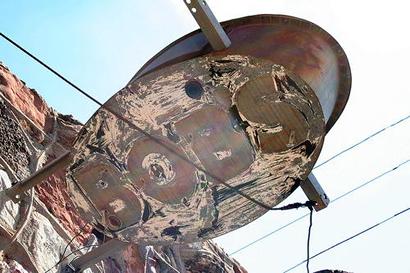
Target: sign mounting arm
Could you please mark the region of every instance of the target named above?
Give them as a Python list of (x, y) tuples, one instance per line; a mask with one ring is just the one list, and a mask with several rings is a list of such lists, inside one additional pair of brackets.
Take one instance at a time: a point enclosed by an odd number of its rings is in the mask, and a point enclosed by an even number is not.
[(215, 51), (222, 50), (227, 48), (231, 45), (231, 41), (218, 21), (211, 10), (207, 3), (203, 0), (183, 0), (204, 34)]

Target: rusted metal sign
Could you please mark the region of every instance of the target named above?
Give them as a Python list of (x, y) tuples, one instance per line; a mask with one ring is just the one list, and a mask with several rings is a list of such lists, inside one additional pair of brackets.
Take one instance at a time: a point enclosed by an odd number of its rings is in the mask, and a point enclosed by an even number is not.
[[(67, 181), (75, 204), (80, 213), (98, 229), (107, 235), (128, 242), (155, 244), (197, 241), (215, 237), (243, 226), (264, 214), (266, 210), (238, 193), (239, 191), (269, 206), (275, 206), (285, 199), (310, 173), (319, 155), (324, 136), (338, 118), (348, 99), (351, 82), (349, 65), (345, 54), (337, 42), (321, 28), (307, 21), (295, 17), (272, 15), (257, 15), (221, 23), (232, 43), (229, 48), (213, 52), (203, 33), (197, 31), (187, 35), (168, 46), (147, 63), (134, 77), (127, 86), (112, 97), (85, 125), (74, 144), (74, 153), (67, 154), (8, 193), (15, 201), (20, 192), (40, 181), (56, 167), (72, 158)], [(320, 186), (304, 187), (311, 196), (319, 193)], [(320, 209), (326, 206), (327, 196), (321, 195)], [(132, 124), (141, 129), (136, 131)]]
[[(126, 241), (141, 243), (191, 242), (215, 237), (245, 225), (267, 211), (220, 184), (220, 180), (273, 207), (287, 197), (310, 172), (320, 152), (325, 132), (325, 123), (320, 104), (313, 90), (295, 74), (272, 62), (241, 55), (228, 56), (200, 57), (158, 70), (138, 79), (112, 97), (87, 123), (80, 133), (74, 146), (77, 151), (69, 173), (69, 185), (78, 208), (89, 221), (108, 235)], [(160, 141), (155, 141), (131, 128), (105, 109), (115, 110)], [(190, 161), (182, 160), (181, 155)]]
[(163, 49), (143, 66), (136, 74), (131, 81), (132, 82), (142, 75), (149, 73), (163, 67), (200, 56), (237, 54), (266, 59), (283, 66), (297, 75), (310, 85), (319, 99), (326, 121), (326, 130), (329, 131), (342, 112), (350, 94), (351, 84), (351, 73), (349, 63), (345, 53), (337, 41), (327, 32), (316, 24), (303, 19), (285, 15), (276, 15), (264, 14), (234, 19), (221, 23), (231, 41), (230, 47), (224, 50), (214, 52), (203, 32), (198, 30), (184, 36)]

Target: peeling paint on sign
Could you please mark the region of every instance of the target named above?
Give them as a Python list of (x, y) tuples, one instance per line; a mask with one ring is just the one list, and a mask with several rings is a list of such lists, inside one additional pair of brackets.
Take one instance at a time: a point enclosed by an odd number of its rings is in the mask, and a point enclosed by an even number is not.
[[(190, 242), (212, 238), (241, 227), (263, 215), (266, 211), (220, 183), (221, 180), (238, 190), (270, 206), (275, 206), (285, 199), (311, 171), (321, 149), (325, 132), (324, 118), (319, 102), (311, 88), (298, 77), (280, 66), (267, 61), (239, 55), (203, 57), (183, 62), (146, 75), (120, 91), (105, 104), (106, 108), (113, 109), (156, 138), (154, 140), (138, 132), (106, 110), (102, 108), (88, 121), (75, 143), (76, 155), (68, 176), (70, 190), (80, 212), (101, 231), (125, 241), (140, 243), (151, 243)], [(121, 199), (122, 210), (109, 205)], [(98, 181), (106, 181), (107, 187), (98, 186)]]

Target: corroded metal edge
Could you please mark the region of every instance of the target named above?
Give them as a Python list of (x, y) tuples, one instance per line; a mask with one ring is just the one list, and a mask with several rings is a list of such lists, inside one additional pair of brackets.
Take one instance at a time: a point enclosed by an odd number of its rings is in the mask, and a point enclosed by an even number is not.
[[(292, 24), (305, 30), (320, 34), (328, 41), (335, 53), (335, 57), (337, 58), (339, 74), (337, 96), (335, 104), (331, 114), (326, 124), (326, 131), (328, 132), (341, 115), (348, 100), (351, 88), (351, 72), (349, 62), (343, 49), (334, 37), (319, 26), (309, 21), (296, 17), (285, 15), (277, 15), (263, 14), (261, 15), (256, 15), (239, 18), (223, 22), (221, 24), (229, 36), (229, 32), (236, 27), (258, 24)], [(202, 34), (201, 30), (196, 30), (184, 36), (170, 44), (163, 49), (142, 66), (130, 81), (130, 83), (142, 76), (164, 67), (181, 62), (196, 57), (212, 53), (212, 49), (207, 42), (206, 37)], [(159, 60), (166, 53), (173, 50), (181, 50), (185, 52), (180, 52), (174, 57), (161, 61), (157, 64), (153, 65), (154, 62)], [(184, 42), (192, 43), (181, 49), (176, 48)], [(229, 48), (221, 53), (229, 54)], [(251, 56), (253, 54), (244, 54)]]

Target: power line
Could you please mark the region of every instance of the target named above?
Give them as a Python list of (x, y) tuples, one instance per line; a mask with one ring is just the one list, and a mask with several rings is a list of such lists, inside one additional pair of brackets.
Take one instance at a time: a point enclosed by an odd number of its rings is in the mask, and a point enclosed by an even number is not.
[(0, 36), (1, 36), (10, 43), (26, 54), (44, 67), (69, 85), (71, 86), (92, 101), (101, 106), (103, 104), (83, 90), (52, 68), (32, 54), (14, 41), (7, 36), (0, 32)]
[[(410, 207), (408, 208), (403, 210), (377, 223), (372, 226), (365, 229), (341, 241), (319, 252), (311, 257), (310, 256), (310, 260), (311, 260), (338, 246), (343, 244), (367, 232), (391, 220), (394, 218), (399, 216), (409, 211), (410, 211)], [(284, 273), (290, 272), (292, 270), (301, 265), (307, 261), (307, 259), (305, 259), (305, 260), (295, 265), (283, 272)]]
[(358, 146), (374, 137), (388, 129), (394, 127), (399, 124), (405, 121), (410, 118), (410, 115), (407, 116), (387, 126), (368, 136), (360, 141), (341, 151), (314, 167), (314, 169), (316, 169), (324, 165), (338, 157), (350, 150)]
[[(354, 188), (335, 198), (331, 203), (333, 203), (345, 197), (362, 188), (395, 171), (401, 167), (409, 163), (410, 159), (407, 160), (402, 162), (393, 168), (386, 171), (367, 181)], [(304, 214), (304, 215), (288, 223), (257, 239), (234, 251), (230, 253), (229, 254), (229, 255), (233, 255), (238, 253), (247, 248), (259, 242), (276, 233), (301, 220), (309, 215), (310, 214)]]

